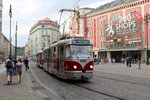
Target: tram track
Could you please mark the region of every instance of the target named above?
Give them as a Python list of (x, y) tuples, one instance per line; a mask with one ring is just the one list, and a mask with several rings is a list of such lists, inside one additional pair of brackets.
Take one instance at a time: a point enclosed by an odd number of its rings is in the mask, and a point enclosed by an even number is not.
[[(106, 92), (98, 91), (99, 90), (93, 89), (92, 87), (91, 88), (85, 85), (85, 84), (88, 84), (88, 82), (89, 82), (89, 84), (91, 84), (91, 82), (90, 81), (85, 81), (84, 79), (83, 81), (72, 81), (70, 80), (68, 81), (68, 80), (64, 80), (64, 82), (68, 83), (69, 84), (76, 86), (76, 87), (82, 88), (89, 91), (94, 92), (95, 93), (106, 96), (117, 100), (127, 100), (128, 99), (122, 98), (123, 97), (115, 96), (115, 95), (112, 95), (108, 93), (105, 93)], [(92, 82), (93, 83), (93, 82)], [(83, 85), (82, 85), (83, 84)]]
[(121, 82), (129, 83), (139, 85), (146, 86), (150, 86), (150, 85), (146, 84), (145, 84), (134, 82), (123, 80), (116, 79), (107, 77), (95, 75), (92, 75), (99, 78), (101, 78), (111, 80)]
[[(104, 92), (98, 91), (99, 90), (92, 89), (85, 86), (80, 85), (84, 83), (87, 83), (88, 81), (72, 81), (72, 80), (65, 80), (55, 76), (54, 76), (55, 78), (56, 79), (62, 82), (67, 83), (67, 84), (70, 84), (76, 87), (78, 87), (87, 90), (87, 91), (93, 92), (93, 93), (96, 93), (101, 95), (103, 95), (107, 97), (110, 98), (108, 99), (109, 100), (109, 99), (113, 99), (114, 100), (115, 99), (115, 100), (128, 100), (123, 98), (112, 95), (115, 95), (107, 94), (107, 93), (103, 93)], [(46, 73), (49, 74), (49, 73)], [(80, 83), (82, 83), (80, 84)], [(75, 83), (74, 82), (75, 82)], [(44, 83), (43, 84), (44, 84)]]
[(102, 92), (89, 88), (85, 86), (82, 86), (78, 84), (73, 84), (73, 83), (71, 84), (76, 86), (87, 90), (93, 92), (103, 95), (116, 99), (121, 100), (128, 100), (117, 96), (116, 96)]
[[(79, 88), (82, 90), (82, 89), (86, 91), (86, 90), (90, 92), (93, 92), (93, 94), (98, 95), (102, 95), (107, 97), (107, 99), (120, 100), (132, 100), (131, 98), (137, 99), (136, 98), (136, 97), (140, 98), (140, 96), (146, 96), (146, 98), (148, 94), (144, 93), (141, 93), (140, 91), (133, 91), (129, 89), (122, 88), (108, 85), (106, 83), (106, 85), (102, 83), (103, 84), (99, 84), (97, 81), (102, 78), (105, 79), (113, 80), (116, 81), (120, 82), (120, 79), (114, 79), (110, 77), (101, 76), (95, 75), (93, 75), (93, 79), (90, 81), (70, 81), (59, 78), (54, 76), (56, 79), (62, 82), (64, 83), (62, 84), (66, 84), (66, 83), (69, 85), (64, 85), (66, 86), (70, 85), (69, 84), (74, 86)], [(146, 86), (150, 86), (150, 85), (135, 83), (137, 82), (131, 82), (123, 80), (121, 80), (121, 82), (125, 82), (134, 84), (138, 85), (137, 84)], [(146, 99), (144, 100), (148, 100), (150, 99)], [(122, 92), (123, 90), (125, 92)], [(140, 95), (139, 95), (140, 93), (142, 94)], [(121, 91), (122, 93), (120, 94)], [(96, 77), (96, 81), (95, 79)], [(139, 98), (138, 100), (140, 100)], [(97, 88), (98, 87), (100, 88)], [(134, 95), (135, 94), (137, 95)]]
[[(122, 88), (118, 87), (114, 86), (115, 87), (108, 85), (108, 86), (103, 84), (99, 84), (99, 83), (94, 81), (90, 81), (93, 83), (87, 83), (89, 82), (85, 83), (81, 82), (77, 83), (73, 83), (71, 84), (81, 88), (85, 89), (89, 91), (103, 95), (110, 97), (114, 99), (121, 100), (130, 100), (132, 98), (136, 99), (136, 97), (141, 98), (141, 100), (144, 95), (145, 97), (143, 98), (147, 98), (148, 97), (149, 99), (149, 94), (147, 93), (145, 93), (141, 91), (136, 91), (124, 88), (121, 89)], [(124, 93), (122, 92), (121, 94), (119, 93), (120, 89), (123, 91), (124, 91)], [(134, 83), (137, 85), (137, 84), (139, 85), (138, 83), (132, 82), (131, 81), (132, 85)], [(142, 84), (142, 85), (146, 86), (150, 86), (148, 85)], [(97, 84), (97, 87), (99, 85), (99, 88), (95, 87), (96, 85)], [(114, 91), (114, 93), (110, 92), (113, 91)], [(128, 96), (128, 97), (126, 96), (127, 94)], [(94, 85), (89, 85), (92, 84)], [(134, 97), (132, 96), (135, 95)], [(146, 100), (148, 99), (143, 99)], [(111, 80), (113, 80), (112, 78)], [(117, 81), (119, 81), (118, 79)], [(129, 96), (128, 94), (129, 92)], [(138, 100), (140, 100), (139, 98)]]

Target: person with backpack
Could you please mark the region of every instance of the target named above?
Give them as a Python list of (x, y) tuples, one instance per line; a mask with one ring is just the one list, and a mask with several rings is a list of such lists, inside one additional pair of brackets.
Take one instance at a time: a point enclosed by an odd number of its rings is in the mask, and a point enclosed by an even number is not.
[(7, 78), (8, 84), (7, 82), (8, 86), (11, 82), (12, 84), (12, 76), (13, 72), (14, 62), (13, 63), (11, 56), (7, 62), (6, 63), (6, 67), (5, 65), (7, 72)]

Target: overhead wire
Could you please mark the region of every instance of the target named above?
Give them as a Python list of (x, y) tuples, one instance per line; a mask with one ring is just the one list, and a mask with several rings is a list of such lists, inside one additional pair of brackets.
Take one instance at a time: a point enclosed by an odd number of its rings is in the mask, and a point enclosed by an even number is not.
[[(67, 21), (75, 15), (73, 15), (71, 16), (65, 20), (61, 25), (60, 23), (60, 26), (64, 24), (65, 22), (66, 24), (66, 20)], [(73, 5), (71, 8), (75, 7), (80, 1), (81, 0), (79, 0), (74, 4)]]

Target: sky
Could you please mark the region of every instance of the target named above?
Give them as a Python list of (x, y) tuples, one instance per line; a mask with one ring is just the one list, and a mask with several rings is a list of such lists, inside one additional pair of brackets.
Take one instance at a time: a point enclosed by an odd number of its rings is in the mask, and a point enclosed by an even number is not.
[[(15, 36), (14, 38), (16, 31), (16, 21), (17, 23), (18, 28), (17, 32), (18, 38), (17, 36), (18, 43), (16, 44), (20, 47), (24, 47), (28, 40), (28, 36), (31, 28), (38, 20), (41, 20), (47, 17), (55, 21), (55, 20), (59, 20), (59, 13), (60, 9), (72, 9), (77, 5), (78, 5), (82, 8), (84, 7), (88, 7), (95, 8), (106, 3), (113, 1), (114, 0), (3, 0), (3, 6), (2, 31), (5, 36), (9, 39), (10, 29), (10, 19), (9, 15), (10, 3), (12, 6), (12, 26), (11, 24), (12, 30), (11, 29), (12, 39), (12, 43), (14, 46), (15, 42)], [(66, 18), (67, 18), (67, 16), (63, 16)]]

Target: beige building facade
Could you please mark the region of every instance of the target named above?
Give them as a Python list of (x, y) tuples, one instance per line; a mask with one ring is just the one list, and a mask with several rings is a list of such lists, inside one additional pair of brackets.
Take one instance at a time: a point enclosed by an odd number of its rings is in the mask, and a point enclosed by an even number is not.
[(25, 57), (29, 57), (29, 43), (28, 41), (24, 47), (24, 55)]
[(55, 20), (55, 22), (49, 19), (50, 18), (46, 18), (42, 20), (40, 20), (32, 27), (30, 31), (28, 43), (29, 50), (29, 54), (32, 58), (32, 56), (36, 56), (36, 54), (42, 52), (45, 48), (49, 47), (52, 43), (59, 40), (60, 33), (59, 30), (59, 26), (57, 22)]

